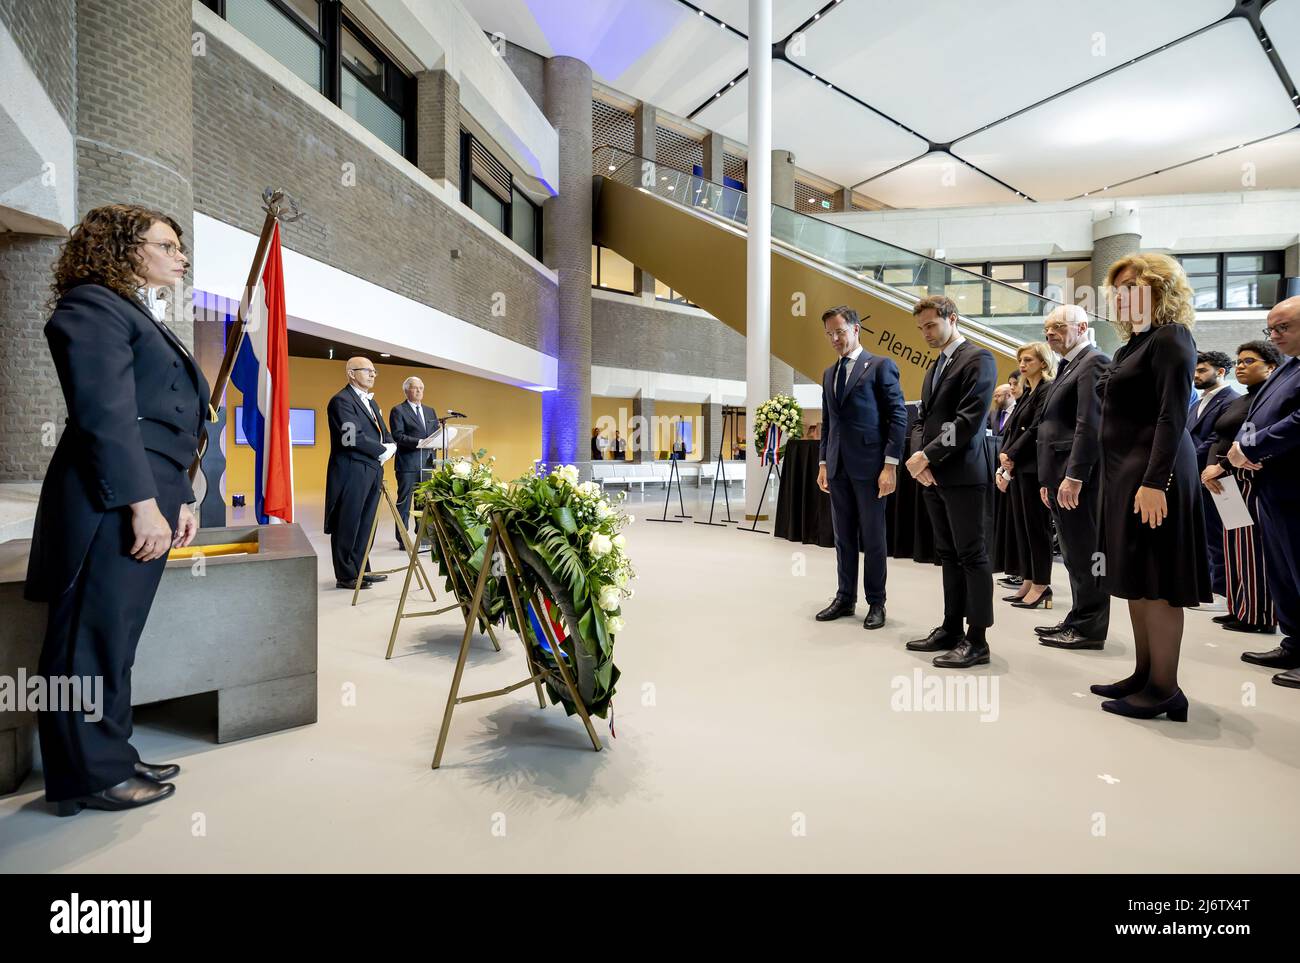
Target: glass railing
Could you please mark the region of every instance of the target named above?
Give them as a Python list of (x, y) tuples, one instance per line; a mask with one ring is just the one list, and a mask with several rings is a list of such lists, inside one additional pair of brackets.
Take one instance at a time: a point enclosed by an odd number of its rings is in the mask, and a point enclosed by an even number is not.
[[(846, 276), (904, 305), (930, 295), (946, 295), (953, 300), (963, 318), (973, 323), (992, 339), (1012, 345), (1044, 340), (1043, 318), (1069, 294), (1051, 287), (1046, 293), (994, 279), (848, 229), (840, 225), (773, 204), (771, 230), (773, 242), (788, 247), (822, 269)], [(642, 190), (742, 228), (747, 225), (747, 192), (649, 161), (616, 148), (604, 146), (593, 151), (593, 173)], [(1112, 355), (1121, 343), (1112, 324), (1090, 313), (1090, 327), (1099, 346)]]

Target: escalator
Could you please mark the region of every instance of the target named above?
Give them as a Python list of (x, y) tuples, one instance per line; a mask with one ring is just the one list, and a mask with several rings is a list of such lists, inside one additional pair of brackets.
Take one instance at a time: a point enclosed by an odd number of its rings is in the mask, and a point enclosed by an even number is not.
[[(863, 315), (862, 343), (871, 353), (893, 357), (899, 366), (905, 398), (919, 399), (923, 374), (935, 356), (916, 328), (911, 305), (928, 294), (947, 294), (959, 307), (962, 334), (994, 352), (1001, 377), (1015, 366), (1015, 350), (1024, 343), (1043, 339), (1043, 318), (1058, 302), (1029, 291), (887, 243), (775, 204), (772, 209), (771, 352), (816, 384), (832, 358), (819, 317), (825, 308), (846, 303)], [(742, 191), (674, 170), (608, 146), (593, 152), (593, 241), (621, 255), (739, 332), (746, 331), (746, 249), (747, 195)], [(1117, 345), (1112, 327), (1094, 316), (1090, 325), (1103, 349), (1112, 354)]]

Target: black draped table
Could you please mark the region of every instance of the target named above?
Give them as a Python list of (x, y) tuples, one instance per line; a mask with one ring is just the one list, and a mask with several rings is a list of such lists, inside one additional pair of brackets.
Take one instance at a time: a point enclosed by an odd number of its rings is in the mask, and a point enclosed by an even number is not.
[[(798, 439), (788, 442), (782, 461), (774, 535), (791, 541), (828, 547), (834, 547), (830, 497), (817, 487), (820, 441), (808, 439)], [(898, 466), (896, 491), (888, 497), (886, 507), (888, 552), (891, 557), (912, 559), (919, 562), (935, 562), (933, 534), (921, 496), (921, 487), (911, 477), (903, 464)], [(994, 499), (1000, 493), (990, 484), (986, 520), (986, 534), (991, 544), (994, 534)], [(990, 466), (990, 479), (996, 464), (1000, 440), (986, 433), (985, 438), (986, 453)], [(916, 416), (916, 405), (908, 405), (909, 433)]]

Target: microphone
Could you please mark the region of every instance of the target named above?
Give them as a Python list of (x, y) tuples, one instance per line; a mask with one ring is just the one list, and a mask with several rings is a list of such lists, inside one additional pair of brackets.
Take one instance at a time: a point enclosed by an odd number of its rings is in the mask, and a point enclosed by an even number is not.
[(454, 409), (448, 409), (446, 415), (447, 418), (464, 418), (468, 417), (467, 415)]

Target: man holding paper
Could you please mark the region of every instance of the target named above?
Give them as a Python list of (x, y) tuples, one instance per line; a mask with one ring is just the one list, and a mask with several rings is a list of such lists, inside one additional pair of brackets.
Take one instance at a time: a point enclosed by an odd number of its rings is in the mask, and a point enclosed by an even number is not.
[[(422, 469), (432, 468), (435, 450), (431, 447), (420, 448), (420, 442), (430, 437), (439, 427), (437, 414), (435, 408), (423, 404), (424, 384), (420, 378), (411, 376), (402, 383), (406, 401), (390, 410), (389, 422), (393, 439), (397, 447), (395, 470), (398, 489), (398, 510), (403, 528), (407, 528), (414, 488), (420, 482)], [(398, 548), (405, 549), (400, 528), (396, 533)]]
[[(329, 401), (327, 412), (331, 444), (326, 481), (324, 533), (331, 535), (331, 551), (337, 587), (352, 589), (356, 582), (359, 568), (366, 551), (381, 491), (383, 463), (394, 455), (396, 448), (372, 392), (377, 372), (368, 358), (358, 356), (347, 360), (348, 384)], [(366, 573), (361, 588), (387, 578)]]

